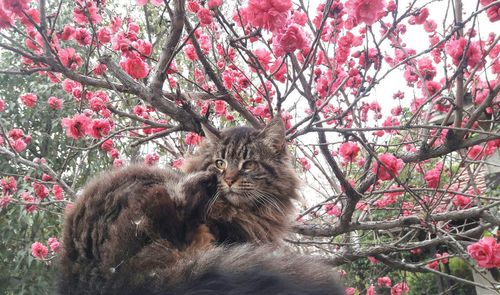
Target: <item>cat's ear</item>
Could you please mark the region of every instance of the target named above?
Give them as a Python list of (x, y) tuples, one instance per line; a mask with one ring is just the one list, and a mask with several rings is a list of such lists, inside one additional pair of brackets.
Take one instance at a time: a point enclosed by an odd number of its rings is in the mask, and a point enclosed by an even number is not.
[(263, 142), (274, 150), (278, 153), (281, 153), (285, 148), (286, 143), (285, 136), (286, 128), (284, 123), (280, 116), (275, 116), (267, 126), (259, 133), (259, 137), (263, 140)]
[(215, 129), (211, 128), (207, 125), (204, 124), (206, 123), (201, 123), (201, 126), (207, 140), (212, 143), (217, 143), (220, 138), (220, 133), (218, 133)]

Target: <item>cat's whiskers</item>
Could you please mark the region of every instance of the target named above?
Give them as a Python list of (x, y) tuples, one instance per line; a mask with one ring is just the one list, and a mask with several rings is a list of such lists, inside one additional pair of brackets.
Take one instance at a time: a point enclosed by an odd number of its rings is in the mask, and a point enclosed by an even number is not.
[(267, 204), (271, 206), (277, 210), (280, 214), (285, 215), (285, 213), (282, 207), (283, 205), (284, 204), (271, 193), (257, 189), (254, 189), (252, 195), (256, 197), (252, 199), (263, 205), (263, 206)]
[(218, 199), (221, 194), (221, 192), (218, 188), (215, 194), (212, 199), (209, 203), (205, 214), (205, 219), (209, 216), (212, 210), (215, 203)]

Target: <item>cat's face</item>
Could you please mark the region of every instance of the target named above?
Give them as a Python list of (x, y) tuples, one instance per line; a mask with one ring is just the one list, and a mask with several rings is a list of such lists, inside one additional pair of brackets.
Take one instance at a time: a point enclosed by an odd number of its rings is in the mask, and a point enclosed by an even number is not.
[(285, 129), (281, 120), (273, 120), (267, 127), (261, 130), (245, 127), (238, 127), (222, 131), (220, 135), (216, 136), (207, 132), (207, 143), (203, 145), (195, 158), (198, 162), (200, 170), (215, 170), (218, 174), (218, 187), (216, 199), (227, 202), (234, 206), (248, 206), (252, 207), (275, 206), (278, 211), (281, 203), (284, 199), (296, 198), (297, 179), (290, 160), (285, 143)]

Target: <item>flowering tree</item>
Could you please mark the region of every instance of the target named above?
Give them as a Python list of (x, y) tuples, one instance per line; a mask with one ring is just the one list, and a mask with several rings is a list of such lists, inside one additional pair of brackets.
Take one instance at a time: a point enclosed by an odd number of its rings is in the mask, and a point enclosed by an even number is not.
[[(304, 200), (290, 243), (319, 251), (332, 265), (350, 270), (345, 284), (360, 292), (401, 294), (411, 292), (408, 273), (430, 273), (459, 283), (492, 289), (494, 285), (478, 283), (450, 271), (450, 260), (462, 261), (468, 269), (500, 267), (500, 248), (496, 228), (500, 223), (496, 213), (500, 204), (494, 189), (485, 187), (479, 179), (500, 145), (498, 130), (500, 75), (498, 24), (500, 17), (500, 1), (486, 0), (470, 1), (452, 0), (442, 1), (346, 0), (311, 1), (269, 0), (230, 1), (140, 0), (124, 4), (120, 1), (79, 0), (69, 3), (63, 1), (0, 0), (0, 45), (3, 65), (0, 95), (0, 158), (1, 174), (0, 216), (8, 217), (0, 223), (9, 234), (0, 248), (7, 263), (14, 263), (19, 271), (35, 265), (40, 272), (58, 254), (62, 212), (78, 196), (78, 190), (90, 176), (111, 166), (121, 166), (138, 159), (152, 166), (158, 162), (178, 168), (203, 137), (201, 123), (213, 129), (245, 124), (259, 129), (274, 116), (281, 116), (287, 126), (287, 135), (305, 181)], [(361, 281), (351, 278), (353, 262), (365, 266), (370, 260), (379, 270)], [(7, 283), (9, 290), (19, 290), (19, 283)], [(34, 287), (39, 281), (17, 280)]]

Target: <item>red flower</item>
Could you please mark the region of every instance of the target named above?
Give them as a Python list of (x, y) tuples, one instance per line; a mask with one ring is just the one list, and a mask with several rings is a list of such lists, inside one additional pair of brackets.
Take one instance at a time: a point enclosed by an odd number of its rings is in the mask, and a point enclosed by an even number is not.
[(391, 279), (388, 277), (379, 277), (377, 280), (378, 286), (381, 287), (386, 286), (384, 287), (391, 288), (392, 284)]
[(102, 137), (103, 136), (107, 136), (109, 133), (111, 129), (111, 125), (108, 119), (97, 119), (96, 120), (92, 120), (92, 121), (88, 126), (87, 133), (94, 138), (98, 139)]
[(424, 178), (427, 184), (430, 188), (437, 188), (439, 185), (440, 181), (441, 169), (432, 169), (425, 174)]
[(347, 161), (352, 162), (357, 156), (360, 150), (359, 146), (355, 143), (353, 142), (345, 142), (340, 146), (339, 150), (339, 154)]
[(288, 53), (292, 53), (296, 50), (298, 49), (302, 49), (306, 44), (306, 40), (302, 31), (297, 25), (290, 25), (287, 29), (285, 33), (280, 37), (279, 38), (279, 43), (284, 52)]
[(342, 216), (341, 215), (341, 211), (339, 207), (338, 206), (331, 203), (327, 204), (325, 204), (324, 207), (325, 210), (328, 215), (332, 215), (338, 217)]
[(3, 112), (5, 108), (5, 103), (0, 97), (0, 112)]
[(47, 242), (52, 251), (58, 253), (60, 249), (60, 242), (54, 237), (52, 237), (48, 239), (48, 242)]
[(210, 11), (210, 10), (204, 8), (200, 8), (198, 12), (197, 11), (197, 15), (200, 21), (201, 25), (210, 25), (212, 22), (212, 17)]
[(111, 30), (107, 27), (101, 27), (97, 32), (97, 37), (100, 43), (101, 42), (102, 44), (106, 44), (110, 42), (111, 40), (111, 34), (112, 34)]
[(195, 1), (188, 1), (187, 6), (188, 11), (192, 12), (193, 13), (197, 13), (199, 11), (200, 7), (199, 3)]
[(58, 185), (53, 185), (52, 191), (56, 200), (62, 200), (64, 198), (63, 193), (63, 192), (62, 188)]
[(202, 137), (195, 133), (189, 132), (191, 133), (186, 134), (185, 141), (186, 144), (191, 145), (196, 145), (200, 143), (202, 139)]
[(91, 120), (84, 114), (77, 114), (72, 118), (63, 118), (62, 121), (62, 127), (66, 129), (66, 132), (67, 136), (76, 139), (78, 139), (82, 137), (86, 134), (87, 129), (89, 126)]
[(22, 16), (25, 11), (29, 10), (29, 4), (32, 0), (4, 0), (3, 3), (3, 8), (7, 11), (9, 11), (17, 15)]
[(37, 101), (37, 96), (32, 93), (28, 93), (24, 94), (19, 96), (19, 97), (22, 103), (26, 106), (30, 108), (34, 107)]
[(35, 182), (32, 185), (36, 196), (42, 199), (46, 198), (49, 194), (49, 190), (48, 189), (45, 185)]
[(214, 9), (222, 5), (222, 0), (208, 0), (208, 5), (209, 9)]
[(47, 256), (48, 252), (48, 248), (46, 246), (39, 242), (36, 242), (32, 244), (32, 254), (35, 258), (39, 259), (43, 259)]
[(409, 20), (409, 22), (411, 25), (422, 24), (424, 23), (429, 15), (429, 12), (427, 8), (424, 8), (422, 9), (415, 14), (417, 15), (412, 16)]
[(9, 142), (12, 147), (15, 151), (19, 153), (23, 151), (27, 147), (27, 143), (22, 139), (18, 139), (14, 140), (10, 139)]
[(58, 98), (53, 96), (48, 99), (48, 103), (51, 108), (55, 110), (61, 110), (62, 108), (62, 100)]
[(500, 246), (493, 237), (486, 237), (467, 247), (467, 250), (469, 254), (477, 263), (479, 267), (486, 268), (500, 267)]
[(2, 6), (0, 4), (0, 29), (3, 29), (11, 27), (13, 25), (14, 21), (11, 17), (7, 12), (8, 11), (3, 10)]
[(179, 168), (183, 165), (184, 159), (182, 158), (177, 159), (173, 160), (172, 164), (171, 164), (173, 168)]
[(156, 153), (150, 153), (145, 156), (144, 163), (151, 166), (157, 164), (159, 161), (159, 155)]
[(101, 149), (104, 151), (108, 152), (112, 150), (114, 144), (112, 139), (109, 139), (105, 141), (101, 144)]
[(299, 161), (304, 170), (309, 170), (311, 169), (311, 165), (308, 160), (307, 158), (303, 157), (297, 159), (299, 160)]
[(387, 168), (387, 170), (384, 166), (380, 165), (378, 161), (375, 163), (372, 169), (372, 172), (377, 174), (377, 177), (381, 180), (389, 180), (394, 177), (388, 172), (390, 171), (393, 175), (398, 176), (399, 172), (404, 165), (402, 160), (398, 158), (391, 154), (379, 154), (379, 159)]
[(471, 204), (472, 200), (471, 198), (461, 195), (456, 195), (453, 199), (453, 203), (456, 207), (461, 208), (466, 208)]
[(120, 65), (122, 69), (123, 69), (131, 76), (136, 79), (142, 79), (146, 77), (148, 75), (149, 71), (149, 66), (140, 58), (136, 56), (132, 55), (121, 61), (120, 60)]
[(61, 49), (59, 50), (58, 55), (61, 62), (64, 66), (69, 68), (72, 70), (74, 70), (81, 66), (83, 62), (80, 56), (76, 53), (75, 49), (71, 47), (66, 47), (68, 48)]
[(384, 0), (348, 0), (345, 4), (347, 11), (348, 15), (355, 18), (358, 23), (364, 22), (369, 26), (376, 22), (377, 20), (381, 18), (385, 5)]
[(247, 7), (244, 11), (248, 21), (252, 26), (269, 30), (274, 32), (283, 27), (286, 23), (288, 15), (288, 12), (292, 6), (291, 0), (250, 0)]
[(9, 195), (15, 193), (17, 190), (17, 183), (14, 177), (10, 176), (8, 177), (3, 178), (0, 180), (0, 184), (2, 187), (2, 194), (5, 195)]
[(399, 295), (407, 293), (410, 291), (409, 286), (404, 282), (400, 282), (392, 287), (391, 291), (391, 295)]

